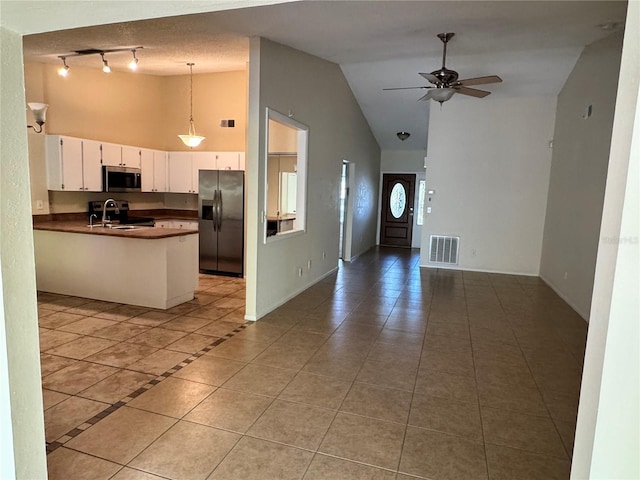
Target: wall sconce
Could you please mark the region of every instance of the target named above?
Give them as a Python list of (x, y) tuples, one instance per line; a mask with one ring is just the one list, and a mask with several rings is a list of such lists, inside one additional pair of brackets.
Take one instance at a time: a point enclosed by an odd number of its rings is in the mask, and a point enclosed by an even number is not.
[(31, 110), (33, 114), (36, 123), (39, 127), (39, 129), (31, 125), (27, 125), (27, 128), (33, 128), (35, 133), (42, 133), (42, 127), (45, 123), (46, 113), (48, 106), (48, 104), (31, 102), (27, 104)]
[(398, 138), (402, 141), (404, 141), (411, 136), (409, 132), (401, 131), (396, 134)]

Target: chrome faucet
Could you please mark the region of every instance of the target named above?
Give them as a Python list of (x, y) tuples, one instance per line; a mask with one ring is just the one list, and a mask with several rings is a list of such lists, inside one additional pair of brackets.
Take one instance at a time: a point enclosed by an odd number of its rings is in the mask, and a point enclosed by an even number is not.
[(97, 221), (97, 217), (98, 218), (96, 214), (91, 214), (89, 218), (90, 224), (89, 226), (92, 228), (94, 227), (93, 223), (94, 217)]
[(119, 210), (117, 202), (114, 199), (110, 198), (105, 201), (103, 206), (102, 221), (102, 226), (105, 227), (107, 223), (111, 223), (111, 220), (106, 218), (106, 212), (107, 206), (111, 203), (115, 208), (114, 212), (115, 214), (119, 214)]

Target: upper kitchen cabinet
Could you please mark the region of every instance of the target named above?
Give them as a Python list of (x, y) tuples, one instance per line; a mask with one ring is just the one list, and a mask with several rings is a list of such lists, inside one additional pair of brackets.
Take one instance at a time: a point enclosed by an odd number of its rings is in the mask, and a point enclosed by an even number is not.
[(122, 148), (122, 155), (121, 166), (128, 167), (137, 168), (141, 168), (141, 149), (142, 148), (124, 145), (120, 148)]
[(106, 166), (122, 166), (122, 146), (120, 145), (101, 142), (102, 164)]
[(244, 152), (215, 152), (216, 161), (216, 165), (215, 169), (222, 170), (244, 170)]
[(102, 191), (102, 186), (100, 146), (99, 142), (70, 137), (55, 135), (47, 135), (45, 145), (48, 189), (58, 191)]
[(168, 191), (167, 184), (167, 152), (157, 150), (145, 149), (140, 149), (141, 169), (142, 192), (164, 192)]
[(140, 168), (141, 164), (141, 149), (138, 147), (101, 142), (102, 154), (102, 164), (108, 166), (118, 166)]
[(216, 170), (216, 154), (213, 152), (168, 152), (168, 191), (172, 193), (198, 193), (198, 178), (200, 170)]
[(169, 152), (167, 157), (168, 167), (168, 187), (167, 191), (173, 193), (198, 193), (194, 190), (192, 178), (192, 152)]

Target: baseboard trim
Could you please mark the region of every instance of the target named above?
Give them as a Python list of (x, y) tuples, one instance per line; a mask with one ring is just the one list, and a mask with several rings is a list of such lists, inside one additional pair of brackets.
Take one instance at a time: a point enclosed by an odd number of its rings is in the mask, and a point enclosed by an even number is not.
[(261, 318), (265, 316), (295, 297), (304, 291), (318, 283), (337, 271), (338, 267), (337, 266), (332, 269), (316, 279), (312, 282), (296, 290), (292, 293), (283, 299), (270, 306), (265, 309), (264, 313), (254, 316), (249, 316), (245, 315), (245, 319), (252, 321), (257, 321)]
[(554, 283), (540, 273), (539, 277), (544, 281), (546, 285), (550, 288), (564, 301), (577, 313), (584, 319), (586, 323), (589, 323), (589, 315), (580, 308), (567, 296), (563, 293), (561, 291)]
[(498, 270), (494, 270), (474, 268), (462, 267), (458, 266), (442, 265), (430, 264), (424, 265), (420, 264), (420, 268), (440, 269), (451, 270), (455, 270), (476, 272), (497, 274), (512, 275), (524, 276), (533, 277), (537, 277), (540, 275), (538, 273), (524, 272), (519, 272)]

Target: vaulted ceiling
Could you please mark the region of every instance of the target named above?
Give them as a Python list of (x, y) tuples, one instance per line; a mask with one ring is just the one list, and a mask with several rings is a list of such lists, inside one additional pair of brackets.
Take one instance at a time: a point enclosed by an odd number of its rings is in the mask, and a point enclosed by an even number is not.
[[(574, 65), (583, 47), (610, 34), (624, 24), (626, 1), (606, 1), (542, 1), (303, 1), (88, 27), (24, 36), (25, 61), (60, 63), (59, 56), (83, 49), (106, 49), (145, 46), (138, 52), (140, 73), (155, 75), (183, 75), (188, 73), (186, 62), (195, 62), (195, 73), (245, 69), (249, 58), (249, 36), (261, 36), (334, 62), (340, 65), (382, 149), (423, 149), (426, 145), (429, 108), (441, 108), (437, 103), (415, 101), (424, 94), (423, 90), (382, 91), (387, 87), (419, 86), (428, 84), (418, 73), (439, 69), (442, 62), (442, 45), (436, 35), (441, 32), (456, 32), (448, 47), (447, 67), (458, 71), (461, 78), (497, 74), (504, 82), (480, 87), (493, 93), (482, 100), (456, 94), (450, 101), (463, 102), (490, 102), (493, 97), (557, 95)], [(131, 53), (109, 54), (111, 68), (125, 70)], [(98, 57), (72, 57), (67, 64), (101, 67)], [(401, 143), (395, 135), (401, 129), (413, 134), (407, 141)], [(18, 1), (26, 9), (42, 2)]]

